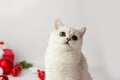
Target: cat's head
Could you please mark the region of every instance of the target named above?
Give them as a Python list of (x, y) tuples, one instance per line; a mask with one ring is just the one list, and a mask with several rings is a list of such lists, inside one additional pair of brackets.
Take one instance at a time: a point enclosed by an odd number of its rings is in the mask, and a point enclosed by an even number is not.
[(60, 20), (61, 19), (57, 19), (55, 22), (53, 31), (52, 32), (50, 38), (50, 43), (53, 43), (51, 45), (59, 46), (65, 48), (79, 49), (77, 48), (81, 49), (80, 48), (82, 44), (82, 40), (86, 30), (86, 28), (84, 27), (80, 29), (75, 29), (71, 27), (67, 26), (64, 26)]

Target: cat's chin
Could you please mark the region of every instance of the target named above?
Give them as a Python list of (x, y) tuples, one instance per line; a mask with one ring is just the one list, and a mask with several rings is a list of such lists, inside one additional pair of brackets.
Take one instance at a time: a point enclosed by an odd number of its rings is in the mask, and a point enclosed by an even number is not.
[(69, 44), (71, 43), (57, 43), (57, 46), (64, 48), (71, 48), (73, 47)]
[(66, 47), (69, 47), (70, 49), (71, 45), (69, 43), (66, 43), (62, 44)]

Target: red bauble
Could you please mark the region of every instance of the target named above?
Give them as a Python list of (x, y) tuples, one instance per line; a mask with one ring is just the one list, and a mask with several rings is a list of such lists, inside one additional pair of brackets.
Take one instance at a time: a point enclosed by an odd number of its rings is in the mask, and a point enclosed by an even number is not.
[(22, 65), (19, 63), (18, 62), (15, 66), (15, 67), (19, 67), (22, 68)]
[(0, 61), (0, 66), (3, 70), (5, 75), (6, 74), (10, 74), (11, 71), (13, 67), (13, 63), (11, 59), (7, 58), (2, 58)]
[(9, 80), (7, 76), (5, 75), (0, 75), (0, 80)]
[(19, 71), (19, 75), (22, 71), (22, 65), (18, 63), (15, 65), (16, 69), (17, 67)]
[(9, 58), (13, 61), (11, 62), (14, 62), (14, 54), (12, 50), (10, 49), (3, 49), (4, 53), (2, 57), (5, 58)]
[(20, 73), (21, 72), (18, 67), (14, 67), (11, 72), (11, 74), (15, 77), (17, 77)]
[(45, 72), (43, 71), (37, 70), (38, 74), (38, 76), (40, 79), (41, 80), (45, 80)]

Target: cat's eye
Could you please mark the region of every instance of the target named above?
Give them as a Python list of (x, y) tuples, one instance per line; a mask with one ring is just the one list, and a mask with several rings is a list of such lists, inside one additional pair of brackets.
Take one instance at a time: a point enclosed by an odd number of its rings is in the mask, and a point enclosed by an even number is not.
[(66, 35), (66, 33), (64, 32), (60, 32), (60, 34), (58, 34), (62, 37), (65, 37)]
[(72, 38), (75, 42), (78, 38), (76, 37), (78, 36), (73, 35)]

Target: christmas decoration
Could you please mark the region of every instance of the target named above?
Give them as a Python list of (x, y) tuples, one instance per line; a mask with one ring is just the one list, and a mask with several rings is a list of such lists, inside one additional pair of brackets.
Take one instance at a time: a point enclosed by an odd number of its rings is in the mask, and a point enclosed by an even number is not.
[(40, 71), (40, 69), (38, 69), (37, 72), (38, 72), (38, 76), (40, 79), (41, 80), (45, 80), (45, 72), (44, 71)]
[[(14, 67), (14, 58), (15, 56), (12, 50), (12, 49), (5, 47), (5, 43), (2, 41), (0, 41), (0, 73), (1, 77), (0, 75), (0, 80), (8, 80), (8, 77), (6, 76), (4, 76), (10, 74), (10, 72), (12, 76), (16, 77), (20, 75), (23, 69), (29, 69), (27, 68), (34, 66), (30, 63), (29, 63), (25, 60), (21, 62), (17, 63), (16, 64)], [(6, 74), (4, 75), (2, 74)]]
[[(0, 62), (0, 67), (1, 69), (0, 70), (2, 70), (4, 74), (10, 74), (13, 67), (14, 61), (14, 55), (13, 51), (9, 48), (5, 47), (7, 48), (3, 47), (5, 46), (5, 43), (2, 41), (0, 41), (0, 57), (1, 55)], [(1, 72), (0, 71), (0, 73), (1, 73)]]
[(22, 65), (18, 63), (15, 65), (16, 69), (17, 67), (19, 71), (19, 75), (22, 71)]
[(16, 67), (14, 67), (11, 72), (11, 74), (15, 77), (19, 75), (20, 74), (20, 70)]
[(18, 63), (14, 66), (14, 67), (11, 72), (11, 74), (15, 77), (19, 75), (20, 75), (20, 74), (22, 71), (22, 65)]
[(5, 46), (7, 45), (2, 41), (0, 41), (0, 56), (1, 54), (3, 59), (3, 57), (7, 58), (5, 57), (10, 58), (14, 63), (14, 54), (12, 50), (13, 49), (11, 49)]
[(9, 58), (13, 61), (11, 62), (14, 62), (14, 54), (12, 50), (10, 49), (3, 49), (4, 55), (3, 53), (3, 58), (6, 57), (4, 58)]
[(37, 74), (39, 79), (41, 80), (45, 80), (45, 72), (41, 70), (39, 69), (41, 68), (32, 67), (28, 69), (32, 72), (32, 73)]
[(26, 69), (33, 66), (32, 64), (27, 62), (27, 60), (26, 62), (25, 60), (19, 63), (22, 65), (23, 69)]
[(7, 76), (5, 75), (0, 75), (0, 80), (9, 80)]
[(10, 74), (11, 71), (13, 67), (13, 63), (11, 59), (6, 57), (7, 58), (2, 58), (0, 61), (0, 66), (3, 70), (4, 72), (2, 73), (6, 74)]
[(17, 63), (14, 67), (11, 72), (11, 75), (15, 77), (19, 76), (22, 71), (22, 69), (26, 69), (33, 66), (32, 64), (27, 62), (27, 61), (24, 60), (24, 61)]
[(0, 41), (0, 45), (4, 45), (4, 42), (2, 41)]

